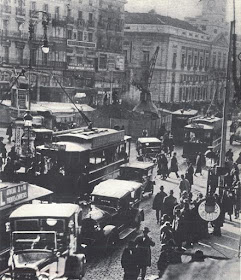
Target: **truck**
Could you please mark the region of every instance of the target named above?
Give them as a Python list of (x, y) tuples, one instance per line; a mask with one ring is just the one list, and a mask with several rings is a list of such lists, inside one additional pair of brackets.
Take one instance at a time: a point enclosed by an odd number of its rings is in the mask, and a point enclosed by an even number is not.
[(82, 250), (79, 242), (80, 238), (82, 215), (82, 209), (77, 204), (65, 203), (53, 204), (25, 204), (13, 211), (9, 218), (9, 222), (8, 229), (11, 235), (10, 254), (8, 265), (8, 271), (2, 276), (1, 280), (15, 280), (19, 279), (23, 280), (27, 279), (32, 280), (54, 280), (82, 279), (85, 275), (86, 263), (86, 257)]

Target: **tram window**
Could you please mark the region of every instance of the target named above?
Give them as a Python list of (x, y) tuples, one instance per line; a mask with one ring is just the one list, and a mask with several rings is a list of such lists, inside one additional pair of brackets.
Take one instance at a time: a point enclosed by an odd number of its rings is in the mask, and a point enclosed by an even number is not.
[(15, 231), (34, 231), (39, 230), (39, 224), (38, 220), (32, 220), (28, 219), (30, 220), (19, 220), (15, 221)]
[(64, 221), (60, 219), (42, 219), (41, 222), (41, 226), (43, 231), (51, 231), (64, 232)]

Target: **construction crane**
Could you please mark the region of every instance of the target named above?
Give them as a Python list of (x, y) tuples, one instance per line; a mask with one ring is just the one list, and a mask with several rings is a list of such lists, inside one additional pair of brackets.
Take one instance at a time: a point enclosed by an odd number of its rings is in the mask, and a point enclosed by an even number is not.
[(146, 71), (144, 71), (142, 79), (142, 82), (137, 82), (133, 80), (132, 83), (135, 86), (141, 91), (140, 96), (140, 102), (135, 106), (136, 107), (132, 110), (138, 112), (142, 112), (144, 111), (153, 113), (158, 114), (157, 108), (155, 106), (152, 102), (151, 99), (150, 87), (152, 80), (153, 75), (155, 66), (159, 51), (159, 47), (158, 45), (151, 59), (148, 64)]

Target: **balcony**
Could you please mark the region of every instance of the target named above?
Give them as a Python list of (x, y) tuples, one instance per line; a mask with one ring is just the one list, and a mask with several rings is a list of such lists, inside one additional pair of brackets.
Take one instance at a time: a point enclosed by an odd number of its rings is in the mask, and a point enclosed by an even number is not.
[(65, 27), (67, 23), (66, 18), (58, 16), (56, 16), (56, 17), (52, 19), (52, 26), (54, 26)]
[(75, 22), (74, 17), (70, 16), (67, 16), (66, 19), (66, 23), (69, 24), (74, 24)]
[(16, 16), (19, 17), (25, 17), (26, 13), (26, 10), (25, 9), (21, 7), (17, 7), (16, 10)]
[(11, 6), (7, 5), (1, 5), (0, 7), (3, 13), (8, 14), (12, 13), (11, 12)]
[(97, 27), (100, 29), (106, 29), (106, 24), (103, 22), (99, 21)]
[(95, 23), (92, 19), (92, 21), (88, 20), (87, 23), (87, 28), (95, 28)]
[(62, 38), (53, 36), (49, 36), (49, 42), (60, 43), (58, 44), (62, 43), (60, 44), (65, 44), (66, 42), (66, 38)]
[(96, 48), (96, 44), (92, 42), (81, 41), (77, 41), (68, 39), (67, 42), (67, 46), (73, 47), (77, 46), (78, 47), (85, 47), (92, 48)]
[(30, 10), (29, 13), (30, 18), (38, 18), (39, 14), (36, 10)]
[(78, 28), (84, 28), (85, 26), (85, 20), (80, 18), (76, 20), (76, 24)]
[(37, 60), (36, 62), (36, 66), (38, 67), (45, 68), (50, 68), (58, 70), (62, 70), (66, 69), (67, 63), (62, 61), (48, 61), (50, 60), (45, 61), (41, 60)]

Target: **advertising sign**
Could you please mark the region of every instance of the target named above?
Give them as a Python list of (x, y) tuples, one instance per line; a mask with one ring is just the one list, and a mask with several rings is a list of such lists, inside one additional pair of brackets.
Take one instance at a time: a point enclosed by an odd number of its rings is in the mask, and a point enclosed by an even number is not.
[(24, 199), (28, 197), (28, 183), (24, 182), (25, 183), (22, 183), (15, 185), (9, 187), (7, 186), (2, 189), (0, 189), (0, 207), (10, 204), (11, 204)]

